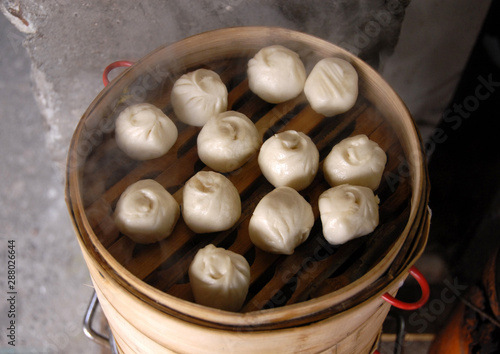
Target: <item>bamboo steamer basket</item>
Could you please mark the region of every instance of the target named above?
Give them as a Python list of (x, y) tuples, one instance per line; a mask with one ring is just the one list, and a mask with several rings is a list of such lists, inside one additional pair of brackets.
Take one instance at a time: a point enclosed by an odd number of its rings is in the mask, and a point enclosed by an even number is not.
[[(344, 304), (345, 309), (323, 320), (311, 323), (304, 326), (262, 330), (223, 330), (195, 324), (173, 316), (167, 316), (162, 312), (146, 304), (109, 278), (104, 277), (105, 272), (92, 260), (86, 259), (99, 299), (113, 332), (118, 347), (121, 353), (214, 353), (227, 352), (250, 353), (285, 353), (289, 352), (320, 353), (371, 353), (376, 346), (381, 327), (390, 308), (389, 304), (382, 300), (382, 296), (387, 293), (394, 295), (405, 278), (410, 266), (406, 265), (398, 274), (390, 277), (391, 272), (366, 289), (366, 293), (363, 299), (352, 300), (350, 305)], [(426, 217), (422, 224), (424, 237), (418, 239), (418, 244), (412, 246), (419, 255), (426, 244), (430, 219)], [(397, 255), (402, 260), (408, 258)], [(385, 285), (380, 287), (377, 283)]]
[[(281, 352), (296, 351), (319, 352), (335, 348), (336, 352), (368, 352), (372, 350), (390, 306), (380, 297), (387, 292), (394, 295), (425, 246), (427, 238), (430, 214), (427, 208), (429, 187), (426, 166), (420, 138), (408, 111), (400, 99), (371, 67), (345, 50), (318, 38), (302, 33), (275, 27), (242, 27), (224, 29), (200, 34), (158, 49), (135, 63), (110, 83), (97, 97), (84, 114), (74, 133), (68, 155), (66, 199), (78, 239), (100, 302), (121, 352), (141, 352)], [(198, 171), (207, 168), (199, 161), (196, 151), (196, 138), (199, 128), (187, 126), (176, 119), (169, 102), (170, 91), (175, 80), (183, 73), (204, 67), (218, 72), (229, 91), (228, 109), (240, 111), (253, 120), (264, 139), (280, 131), (294, 129), (308, 134), (318, 146), (321, 162), (335, 143), (348, 136), (366, 134), (386, 151), (388, 160), (384, 177), (376, 193), (380, 199), (380, 224), (372, 234), (336, 247), (328, 245), (322, 236), (317, 205), (318, 195), (329, 187), (320, 172), (311, 186), (301, 192), (312, 204), (316, 220), (309, 239), (290, 256), (271, 255), (256, 249), (249, 240), (247, 230), (249, 218), (256, 204), (273, 187), (262, 177), (255, 157), (237, 171), (226, 174), (239, 191), (242, 199), (242, 216), (235, 227), (225, 232), (202, 235), (193, 234), (180, 219), (173, 234), (166, 240), (153, 245), (138, 245), (119, 233), (112, 221), (114, 206), (124, 189), (140, 179), (153, 178), (164, 186), (180, 201), (183, 183)], [(267, 104), (249, 91), (246, 76), (246, 63), (260, 48), (273, 44), (281, 44), (299, 53), (308, 72), (320, 58), (335, 56), (351, 61), (359, 75), (359, 98), (351, 110), (336, 117), (324, 117), (312, 111), (304, 95), (278, 105)], [(251, 284), (248, 297), (240, 313), (222, 311), (194, 304), (186, 271), (196, 252), (209, 243), (230, 249), (245, 256), (251, 265)], [(178, 125), (179, 139), (164, 157), (144, 162), (130, 160), (117, 148), (113, 132), (115, 119), (126, 106), (147, 101), (161, 108)]]

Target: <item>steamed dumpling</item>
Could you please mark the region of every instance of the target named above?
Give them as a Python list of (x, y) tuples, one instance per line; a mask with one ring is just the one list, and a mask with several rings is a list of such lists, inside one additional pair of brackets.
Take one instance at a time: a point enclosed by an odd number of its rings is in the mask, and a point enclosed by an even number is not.
[(353, 107), (358, 96), (358, 75), (354, 67), (348, 62), (339, 58), (326, 58), (319, 61), (315, 66), (307, 78), (304, 88), (304, 92), (313, 110), (320, 114), (327, 116), (332, 116), (346, 112)]
[(128, 107), (119, 114), (115, 124), (115, 136), (118, 147), (130, 157), (137, 160), (146, 160), (156, 158), (165, 154), (174, 144), (178, 136), (178, 132), (174, 123), (160, 109), (153, 105), (148, 103), (140, 103)]
[(187, 226), (193, 231), (197, 233), (205, 233), (223, 231), (232, 227), (237, 221), (241, 214), (241, 201), (238, 191), (231, 181), (221, 174), (213, 171), (200, 171), (188, 180), (184, 187), (183, 192), (182, 215)]
[(306, 78), (306, 73), (305, 68), (298, 54), (291, 50), (280, 45), (273, 45), (261, 49), (253, 58), (249, 60), (247, 72), (249, 85), (250, 90), (265, 101), (272, 103), (280, 103), (298, 96), (302, 92)]
[(387, 159), (386, 154), (377, 143), (371, 140), (365, 135), (361, 134), (353, 137), (347, 138), (334, 146), (324, 161), (323, 169), (325, 178), (330, 185), (334, 186), (342, 184), (349, 184), (369, 187), (373, 190), (377, 189), (380, 183)]
[(195, 256), (189, 268), (189, 278), (193, 293), (196, 303), (207, 306), (223, 310), (236, 312), (241, 309), (248, 292), (250, 280), (250, 267), (247, 261), (243, 256), (228, 250), (209, 244), (204, 248), (199, 250)]
[(226, 111), (227, 107), (228, 92), (226, 87), (217, 73), (213, 71), (205, 69), (199, 69), (183, 75), (174, 83), (171, 94), (171, 103), (177, 117), (184, 123), (195, 126), (203, 126), (210, 118), (219, 113)]
[(153, 243), (166, 238), (171, 234), (180, 215), (180, 208), (178, 203), (168, 191), (156, 181), (149, 179), (137, 181), (128, 187), (122, 194), (118, 200), (114, 214), (115, 223), (120, 232), (126, 235), (134, 241), (138, 243), (145, 244)]
[(366, 235), (374, 231), (379, 222), (379, 201), (378, 197), (374, 195), (372, 189), (361, 186), (354, 186), (346, 184), (331, 188), (321, 194), (318, 202), (324, 237), (330, 244), (335, 245), (342, 244), (352, 239)]
[(235, 170), (240, 167), (254, 155), (258, 150), (261, 144), (262, 140), (258, 131), (252, 121), (243, 114), (235, 111), (227, 111), (219, 114), (211, 119), (204, 125), (199, 134), (197, 140), (197, 144), (198, 154), (201, 161), (214, 170), (221, 172), (227, 172)]
[(262, 198), (255, 209), (249, 223), (249, 235), (253, 244), (259, 248), (267, 252), (288, 255), (293, 254), (295, 248), (304, 242), (308, 237), (314, 222), (314, 215), (311, 205), (295, 190), (289, 187), (280, 187), (275, 189)]
[(293, 188), (299, 191), (310, 185), (317, 173), (319, 162), (319, 152), (313, 141), (309, 137), (303, 133), (292, 130), (288, 130), (277, 134), (265, 141), (261, 148), (258, 158), (259, 167), (266, 178), (274, 187), (287, 186)]

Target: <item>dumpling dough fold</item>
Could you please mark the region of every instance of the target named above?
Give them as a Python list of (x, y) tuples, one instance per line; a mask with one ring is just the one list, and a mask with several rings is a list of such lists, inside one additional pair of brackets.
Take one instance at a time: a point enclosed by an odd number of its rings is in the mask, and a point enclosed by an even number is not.
[(130, 157), (137, 160), (147, 160), (159, 157), (167, 153), (174, 144), (178, 136), (177, 128), (173, 122), (160, 109), (153, 105), (148, 103), (140, 103), (128, 107), (119, 114), (115, 124), (115, 137), (118, 147)]
[(253, 244), (264, 251), (272, 253), (289, 255), (293, 254), (295, 248), (304, 242), (308, 237), (314, 222), (314, 216), (311, 205), (295, 190), (289, 187), (280, 187), (275, 189), (262, 198), (256, 207), (251, 217), (249, 224), (249, 235)]
[(197, 144), (198, 154), (201, 161), (211, 168), (219, 172), (229, 172), (235, 170), (240, 167), (254, 155), (258, 150), (262, 142), (262, 139), (257, 129), (251, 120), (243, 114), (235, 111), (228, 111), (219, 114), (211, 119), (204, 125), (199, 134), (197, 140)]
[(306, 78), (306, 73), (304, 65), (297, 53), (287, 48), (280, 45), (273, 45), (261, 49), (253, 58), (249, 60), (247, 72), (250, 90), (265, 101), (272, 103), (278, 103), (286, 101), (297, 96), (302, 92)]
[(218, 248), (211, 243), (197, 252), (189, 268), (189, 277), (193, 293), (196, 303), (207, 306), (223, 310), (236, 312), (241, 309), (249, 289), (250, 275), (250, 266), (244, 257), (231, 251), (222, 248)]
[(375, 190), (377, 189), (380, 183), (387, 160), (386, 153), (381, 149), (377, 143), (371, 140), (366, 135), (362, 134), (352, 137), (346, 138), (334, 146), (326, 158), (323, 165), (323, 170), (325, 178), (330, 185), (334, 186), (342, 184), (347, 184), (365, 186)]
[(319, 61), (308, 76), (304, 86), (304, 92), (313, 110), (320, 114), (327, 116), (332, 116), (346, 112), (353, 107), (357, 99), (358, 93), (358, 75), (354, 67), (348, 61), (338, 58), (326, 58)]
[(319, 153), (315, 144), (306, 134), (292, 130), (288, 130), (277, 134), (266, 140), (263, 144), (259, 153), (258, 160), (259, 166), (263, 174), (270, 183), (275, 187), (286, 186), (293, 188), (299, 191), (310, 185), (317, 173), (319, 162)]
[(379, 222), (379, 214), (378, 210), (379, 198), (375, 196), (370, 188), (359, 186), (353, 186), (345, 184), (327, 190), (320, 195), (318, 203), (323, 229), (323, 234), (325, 238), (330, 244), (335, 245), (342, 244), (352, 239), (366, 235), (374, 231)]
[(183, 189), (182, 215), (187, 226), (193, 231), (197, 233), (205, 233), (223, 231), (232, 227), (238, 220), (241, 214), (241, 200), (238, 191), (229, 179), (219, 173), (211, 171), (200, 171), (188, 180)]
[(161, 185), (157, 182), (151, 179), (147, 179), (136, 182), (128, 187), (121, 195), (117, 203), (114, 214), (115, 223), (118, 229), (134, 241), (138, 243), (147, 244), (156, 242), (166, 238), (171, 234), (180, 215), (180, 209), (179, 205), (172, 195)]
[(171, 103), (177, 117), (184, 123), (195, 126), (202, 126), (212, 117), (217, 114), (227, 110), (228, 90), (217, 73), (211, 70), (203, 69), (199, 69), (182, 75), (174, 84), (171, 94)]

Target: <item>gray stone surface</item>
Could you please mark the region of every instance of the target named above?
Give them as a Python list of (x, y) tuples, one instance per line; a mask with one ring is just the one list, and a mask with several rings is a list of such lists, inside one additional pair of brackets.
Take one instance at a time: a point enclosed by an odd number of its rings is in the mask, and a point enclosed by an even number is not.
[[(0, 179), (2, 183), (0, 198), (2, 205), (0, 209), (0, 259), (2, 271), (0, 278), (0, 289), (3, 299), (0, 303), (0, 353), (95, 353), (98, 348), (82, 335), (81, 323), (86, 307), (92, 293), (90, 278), (74, 235), (65, 204), (63, 186), (60, 174), (53, 164), (45, 142), (46, 127), (34, 99), (29, 70), (31, 62), (22, 43), (23, 37), (5, 17), (0, 16), (0, 124)], [(15, 240), (16, 260), (16, 302), (15, 306), (16, 336), (15, 348), (7, 344), (6, 330), (9, 326), (7, 292), (7, 240)]]

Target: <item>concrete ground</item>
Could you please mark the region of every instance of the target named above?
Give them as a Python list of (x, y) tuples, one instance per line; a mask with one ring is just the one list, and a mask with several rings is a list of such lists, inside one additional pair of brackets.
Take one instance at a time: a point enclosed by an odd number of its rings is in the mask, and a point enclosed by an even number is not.
[(31, 61), (22, 45), (23, 37), (4, 16), (0, 16), (0, 105), (1, 109), (0, 138), (0, 180), (2, 184), (0, 191), (1, 206), (0, 211), (0, 230), (1, 236), (0, 255), (2, 270), (6, 269), (8, 240), (15, 240), (16, 262), (15, 296), (16, 346), (8, 346), (4, 328), (8, 328), (11, 319), (6, 315), (11, 306), (6, 300), (7, 276), (3, 270), (0, 279), (1, 298), (5, 299), (0, 303), (0, 325), (2, 335), (0, 339), (0, 353), (95, 353), (100, 348), (84, 336), (81, 327), (81, 321), (92, 292), (91, 282), (74, 234), (64, 200), (63, 183), (60, 172), (53, 163), (46, 147), (45, 135), (46, 127), (34, 98), (30, 73)]
[[(0, 302), (0, 353), (96, 353), (102, 351), (101, 347), (87, 339), (82, 332), (81, 323), (92, 292), (90, 279), (73, 231), (64, 200), (64, 194), (61, 170), (61, 150), (64, 146), (64, 141), (54, 155), (54, 147), (47, 143), (47, 137), (53, 136), (55, 127), (46, 117), (48, 107), (34, 98), (34, 91), (40, 88), (34, 86), (31, 74), (32, 68), (40, 70), (40, 63), (36, 63), (23, 46), (25, 38), (4, 16), (0, 15), (0, 149), (0, 180), (3, 184), (0, 188), (0, 229), (1, 235), (0, 262), (7, 263), (8, 241), (15, 240), (16, 261), (15, 304), (16, 347), (9, 346), (4, 329), (10, 326), (8, 311), (12, 309), (8, 301)], [(475, 38), (471, 33), (468, 37), (460, 33), (461, 40), (452, 45), (461, 44), (461, 54), (453, 63), (453, 70), (445, 71), (446, 61), (432, 67), (427, 60), (440, 47), (426, 48), (423, 43), (433, 36), (432, 11), (438, 10), (456, 20), (450, 23), (449, 28), (469, 28), (475, 34), (479, 29), (485, 11), (475, 12), (468, 27), (463, 25), (464, 14), (472, 11), (466, 8), (456, 9), (452, 12), (437, 8), (442, 2), (427, 1), (425, 6), (411, 3), (403, 26), (399, 44), (380, 70), (389, 82), (403, 98), (419, 121), (425, 136), (430, 136), (446, 104), (450, 100)], [(408, 344), (405, 353), (426, 353), (429, 342)], [(437, 267), (428, 267), (431, 274), (444, 265), (432, 252), (425, 260)], [(7, 275), (0, 275), (0, 298), (6, 298), (8, 289)], [(383, 354), (391, 351), (391, 342), (381, 348)], [(71, 112), (73, 120), (84, 112)], [(415, 28), (421, 28), (423, 37), (416, 35)], [(435, 76), (428, 74), (431, 69), (436, 70)], [(439, 84), (430, 85), (432, 78)], [(425, 102), (435, 102), (426, 107)], [(435, 26), (440, 23), (435, 17)], [(70, 129), (63, 134), (72, 134)], [(421, 18), (427, 19), (424, 25)]]

